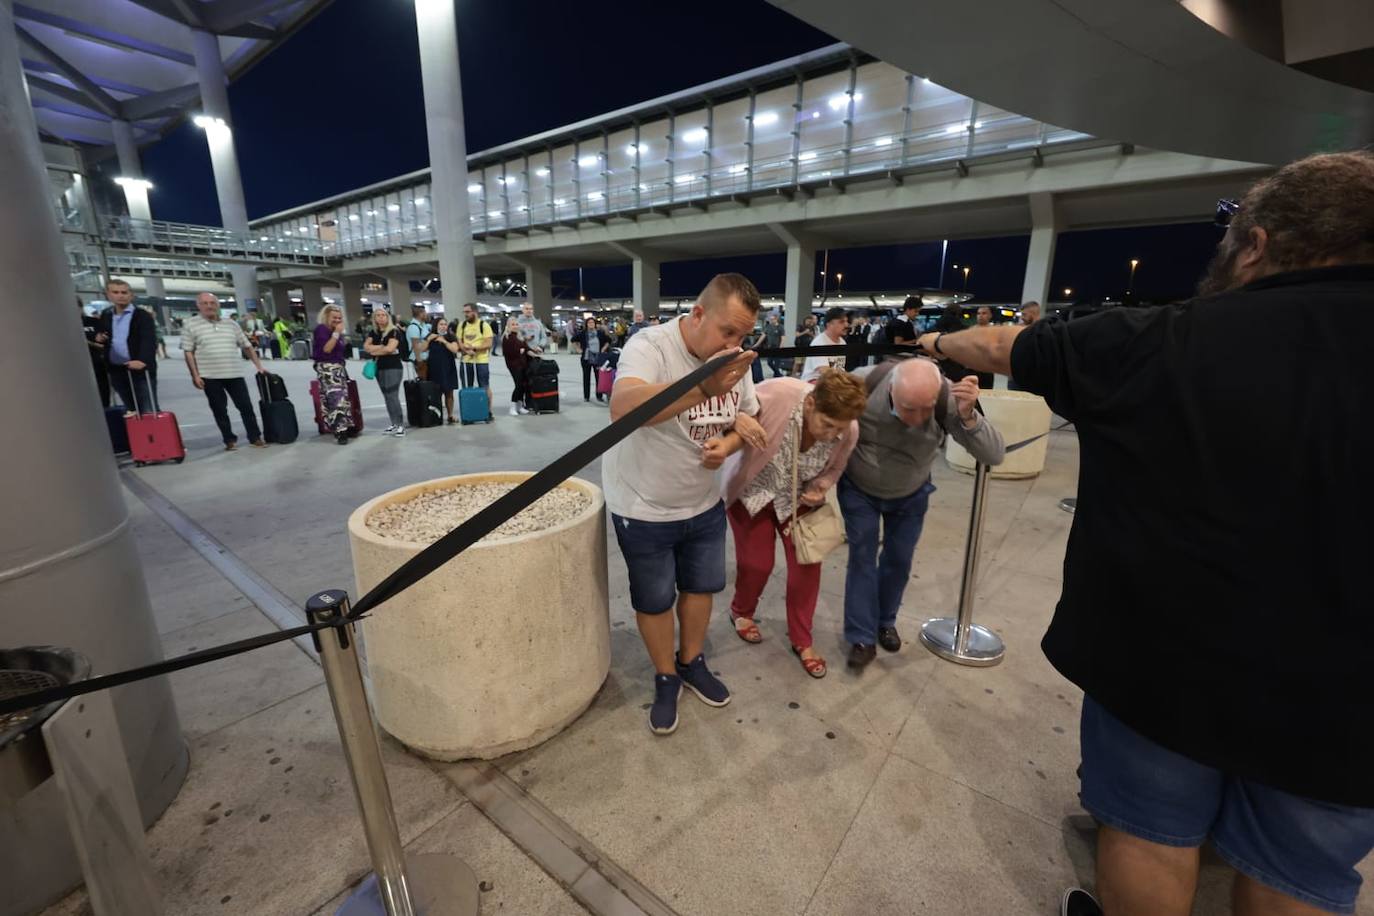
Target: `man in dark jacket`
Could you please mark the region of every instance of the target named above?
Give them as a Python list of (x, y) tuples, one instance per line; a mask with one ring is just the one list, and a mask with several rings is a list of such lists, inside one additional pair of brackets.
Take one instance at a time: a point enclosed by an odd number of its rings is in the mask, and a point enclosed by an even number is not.
[(82, 313), (82, 324), (94, 375), (96, 379), (102, 408), (109, 407), (111, 391), (105, 357), (105, 346), (97, 341), (97, 336), (100, 332), (100, 322), (97, 315), (88, 313), (78, 297), (77, 306)]
[(157, 339), (154, 319), (145, 311), (133, 306), (133, 293), (126, 281), (112, 280), (106, 284), (106, 298), (113, 305), (99, 316), (99, 328), (94, 341), (104, 346), (110, 383), (129, 412), (152, 413), (155, 408)]
[[(1374, 677), (1374, 621), (1366, 578), (1374, 484), (1366, 464), (1371, 447), (1367, 341), (1349, 325), (1374, 302), (1374, 153), (1309, 156), (1258, 182), (1240, 202), (1221, 201), (1217, 217), (1230, 225), (1195, 299), (1169, 308), (1115, 308), (1086, 317), (922, 336), (922, 348), (977, 369), (1006, 373), (1076, 425), (1081, 455), (1077, 505), (1064, 566), (1062, 594), (1042, 646), (1051, 664), (1083, 690), (1081, 800), (1098, 822), (1097, 890), (1107, 914), (1189, 914), (1205, 839), (1235, 868), (1234, 913), (1248, 914), (1354, 913), (1361, 880), (1356, 867), (1374, 848)], [(1065, 897), (1065, 913), (1101, 913), (1090, 895), (1076, 888)]]

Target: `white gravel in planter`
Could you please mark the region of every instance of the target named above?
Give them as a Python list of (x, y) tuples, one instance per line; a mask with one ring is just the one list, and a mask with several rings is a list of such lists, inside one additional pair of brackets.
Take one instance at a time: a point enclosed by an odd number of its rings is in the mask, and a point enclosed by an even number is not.
[[(424, 492), (408, 500), (387, 505), (372, 512), (367, 519), (367, 527), (381, 537), (413, 542), (432, 543), (497, 499), (514, 489), (515, 483), (477, 483)], [(485, 536), (482, 541), (498, 540), (551, 528), (569, 521), (585, 511), (592, 503), (591, 495), (568, 487), (557, 487)]]

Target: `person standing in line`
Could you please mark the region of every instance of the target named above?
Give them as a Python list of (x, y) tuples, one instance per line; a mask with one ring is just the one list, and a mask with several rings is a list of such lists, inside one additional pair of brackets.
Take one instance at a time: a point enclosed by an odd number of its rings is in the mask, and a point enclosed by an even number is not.
[(464, 321), (460, 327), (460, 350), (462, 354), (463, 384), (467, 387), (479, 387), (485, 389), (490, 413), (494, 418), (489, 363), (494, 333), (489, 323), (479, 317), (475, 303), (466, 303), (464, 307)]
[(550, 342), (551, 332), (535, 315), (533, 304), (525, 301), (521, 306), (521, 314), (517, 318), (515, 322), (518, 332), (525, 345), (526, 357), (542, 355)]
[[(776, 313), (770, 313), (765, 320), (763, 331), (763, 349), (778, 349), (782, 347), (783, 329)], [(781, 377), (787, 374), (784, 370), (784, 360), (776, 357), (768, 357), (767, 362), (768, 367), (772, 372), (772, 378)]]
[(428, 338), (430, 334), (430, 325), (425, 305), (411, 304), (411, 317), (405, 328), (405, 336), (409, 352), (409, 358), (412, 363), (418, 378), (423, 380), (428, 379)]
[(156, 347), (156, 354), (158, 359), (168, 359), (168, 354), (166, 348), (164, 331), (158, 320), (156, 312), (152, 306), (146, 304), (139, 307), (153, 320), (153, 325), (155, 333)]
[(133, 292), (128, 283), (121, 280), (111, 280), (106, 285), (106, 298), (112, 306), (100, 315), (95, 341), (104, 346), (109, 383), (124, 405), (127, 413), (153, 414), (156, 385), (156, 330), (154, 321), (146, 312), (133, 306)]
[(1020, 311), (1020, 323), (1027, 327), (1034, 324), (1040, 318), (1041, 312), (1041, 307), (1039, 303), (1035, 301), (1030, 301), (1023, 304)]
[[(798, 348), (807, 348), (811, 346), (816, 335), (816, 327), (817, 321), (815, 316), (809, 313), (804, 316), (799, 332), (794, 336), (793, 347)], [(800, 376), (805, 359), (799, 357), (794, 360), (791, 374)]]
[[(584, 402), (589, 402), (594, 387), (592, 381), (594, 372), (605, 360), (604, 354), (610, 349), (610, 338), (606, 331), (600, 328), (596, 318), (587, 318), (583, 328), (573, 339), (581, 348), (580, 358), (584, 395)], [(604, 396), (598, 393), (596, 397), (598, 402), (602, 401)]]
[[(833, 306), (825, 312), (823, 331), (811, 340), (809, 347), (845, 346), (849, 319), (845, 308)], [(823, 368), (843, 368), (847, 357), (841, 356), (808, 356), (803, 365), (801, 376), (802, 381), (810, 382), (815, 380)]]
[(627, 330), (626, 342), (638, 332), (647, 326), (645, 319), (645, 313), (640, 309), (633, 309), (633, 321)]
[[(1081, 453), (1078, 498), (1063, 565), (1063, 588), (1041, 648), (1052, 666), (1082, 690), (1080, 801), (1097, 821), (1096, 892), (1071, 887), (1060, 911), (1073, 916), (1186, 916), (1193, 911), (1204, 842), (1235, 869), (1231, 909), (1239, 916), (1306, 916), (1356, 912), (1362, 880), (1358, 867), (1374, 850), (1374, 736), (1367, 720), (1374, 698), (1367, 662), (1374, 654), (1367, 572), (1374, 487), (1367, 465), (1371, 441), (1367, 340), (1349, 324), (1374, 301), (1374, 152), (1307, 156), (1261, 179), (1238, 201), (1219, 201), (1217, 222), (1228, 227), (1193, 299), (1169, 307), (1108, 309), (1082, 318), (925, 336), (922, 349), (982, 370), (1009, 374), (1075, 426)], [(1303, 650), (1301, 636), (1339, 633), (1336, 652)]]
[(457, 359), (460, 349), (456, 336), (451, 330), (447, 318), (437, 317), (425, 339), (428, 369), (428, 381), (435, 383), (443, 394), (448, 424), (456, 424), (460, 421), (454, 414), (455, 392), (459, 384)]
[(82, 314), (83, 330), (102, 408), (109, 407), (111, 393), (105, 355), (105, 345), (97, 341), (100, 330), (100, 323), (97, 317), (89, 312), (78, 297), (77, 305)]
[[(952, 333), (965, 329), (962, 307), (955, 303), (949, 303), (945, 307), (943, 312), (935, 324), (933, 331), (944, 333)], [(952, 360), (946, 358), (940, 361), (939, 368), (946, 378), (955, 381), (961, 380), (971, 374), (969, 370)]]
[(257, 312), (256, 308), (249, 308), (243, 323), (243, 331), (260, 356), (267, 356), (269, 351), (268, 343), (269, 333), (266, 325)]
[(522, 331), (519, 320), (512, 320), (507, 325), (505, 338), (502, 347), (502, 354), (514, 384), (509, 412), (512, 417), (530, 413), (524, 403), (527, 391), (527, 375), (529, 363), (529, 346)]
[[(992, 326), (993, 313), (990, 307), (982, 306), (976, 310), (975, 327), (986, 328)], [(981, 389), (992, 389), (995, 384), (995, 374), (991, 372), (975, 372)]]
[(349, 444), (351, 431), (354, 427), (353, 410), (346, 361), (348, 346), (342, 309), (336, 305), (325, 305), (318, 313), (316, 326), (313, 333), (313, 366), (319, 382), (321, 410), (325, 424), (340, 445)]
[(893, 344), (914, 344), (919, 336), (916, 326), (923, 303), (922, 297), (918, 295), (907, 296), (903, 304), (901, 315), (890, 320), (886, 327), (886, 342)]
[(391, 424), (383, 432), (384, 436), (405, 437), (404, 415), (399, 393), (404, 374), (403, 363), (398, 353), (403, 333), (393, 325), (389, 311), (377, 305), (372, 311), (374, 329), (370, 332), (364, 345), (364, 351), (376, 360), (376, 380), (383, 396)]
[(219, 300), (213, 293), (203, 292), (197, 296), (198, 315), (187, 320), (182, 329), (181, 345), (194, 387), (204, 391), (226, 451), (237, 450), (237, 438), (228, 415), (227, 402), (231, 398), (241, 417), (248, 440), (256, 449), (266, 447), (242, 371), (242, 358), (249, 357), (260, 375), (266, 371), (252, 342), (237, 324), (221, 317)]
[(823, 564), (799, 564), (790, 531), (793, 519), (825, 501), (827, 491), (837, 482), (858, 439), (858, 418), (868, 406), (863, 383), (846, 372), (827, 368), (813, 386), (793, 378), (771, 379), (756, 386), (760, 407), (758, 417), (768, 441), (762, 449), (745, 444), (724, 464), (722, 489), (736, 550), (736, 585), (730, 611), (737, 635), (748, 643), (760, 643), (763, 638), (754, 617), (760, 595), (774, 567), (777, 536), (781, 536), (786, 564), (786, 616), (789, 643), (807, 674), (818, 679), (827, 673), (826, 660), (813, 649), (812, 627)]
[(856, 373), (870, 390), (860, 424), (859, 440), (836, 491), (843, 514), (849, 548), (844, 597), (844, 637), (851, 645), (848, 664), (860, 671), (876, 658), (875, 643), (889, 652), (899, 652), (902, 641), (895, 626), (932, 491), (931, 468), (948, 434), (983, 464), (998, 465), (1004, 458), (1003, 436), (975, 409), (979, 391), (973, 376), (949, 385), (932, 360), (917, 358), (867, 368)]
[[(713, 595), (725, 588), (725, 512), (716, 471), (735, 447), (733, 437), (742, 437), (759, 449), (767, 444), (762, 428), (754, 417), (759, 407), (749, 369), (756, 354), (739, 351), (739, 344), (754, 325), (761, 301), (755, 285), (740, 274), (720, 274), (708, 283), (689, 314), (636, 334), (622, 354), (609, 408), (614, 422), (719, 355), (734, 354), (721, 367), (607, 452), (603, 459), (603, 485), (618, 545), (625, 559), (636, 622), (656, 672), (648, 726), (657, 735), (669, 735), (678, 728), (678, 698), (685, 687), (711, 707), (729, 704), (731, 692), (711, 672), (703, 654)], [(680, 641), (675, 631), (674, 606), (680, 626)]]
[[(867, 315), (850, 312), (850, 325), (844, 336), (846, 346), (856, 347), (867, 344), (870, 332), (869, 319)], [(846, 355), (844, 363), (845, 370), (851, 372), (868, 364), (868, 355)]]

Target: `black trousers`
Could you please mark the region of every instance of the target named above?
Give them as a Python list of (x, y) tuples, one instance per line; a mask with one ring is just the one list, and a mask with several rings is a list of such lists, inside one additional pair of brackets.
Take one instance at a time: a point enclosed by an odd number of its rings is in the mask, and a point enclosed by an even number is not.
[(262, 437), (251, 399), (245, 381), (242, 377), (225, 379), (204, 378), (204, 390), (217, 426), (225, 443), (230, 444), (237, 441), (227, 410), (227, 399), (232, 399), (241, 416), (248, 441), (255, 442)]
[(580, 361), (581, 366), (584, 396), (584, 400), (590, 400), (592, 389), (592, 380), (595, 370), (591, 363), (586, 361)]
[(154, 412), (155, 404), (153, 395), (156, 391), (156, 367), (150, 366), (145, 370), (129, 370), (126, 366), (112, 364), (108, 365), (108, 381), (128, 411), (135, 411), (135, 403), (140, 414), (150, 414)]
[(101, 406), (105, 408), (110, 407), (111, 388), (107, 369), (103, 359), (92, 359), (92, 367), (97, 383)]

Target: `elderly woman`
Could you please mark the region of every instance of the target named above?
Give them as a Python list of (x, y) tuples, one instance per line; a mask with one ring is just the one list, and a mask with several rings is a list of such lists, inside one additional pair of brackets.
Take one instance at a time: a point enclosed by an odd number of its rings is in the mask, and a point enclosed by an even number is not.
[(319, 311), (313, 341), (314, 367), (319, 381), (321, 409), (325, 424), (340, 445), (347, 444), (354, 424), (352, 412), (353, 407), (349, 394), (349, 378), (345, 364), (348, 347), (345, 337), (344, 317), (340, 307), (327, 305)]
[[(773, 378), (755, 386), (760, 406), (757, 418), (767, 435), (767, 446), (760, 449), (736, 440), (739, 451), (724, 464), (723, 485), (728, 520), (734, 536), (737, 568), (735, 593), (730, 613), (739, 637), (754, 644), (763, 639), (754, 617), (758, 601), (774, 566), (775, 536), (781, 534), (787, 566), (786, 611), (789, 642), (807, 674), (818, 679), (826, 674), (826, 662), (813, 648), (812, 625), (819, 590), (821, 564), (799, 564), (790, 534), (792, 516), (824, 503), (827, 490), (837, 482), (858, 439), (858, 421), (868, 403), (862, 380), (839, 369), (824, 369), (814, 385), (789, 377)], [(798, 506), (794, 504), (794, 464), (796, 472)]]

